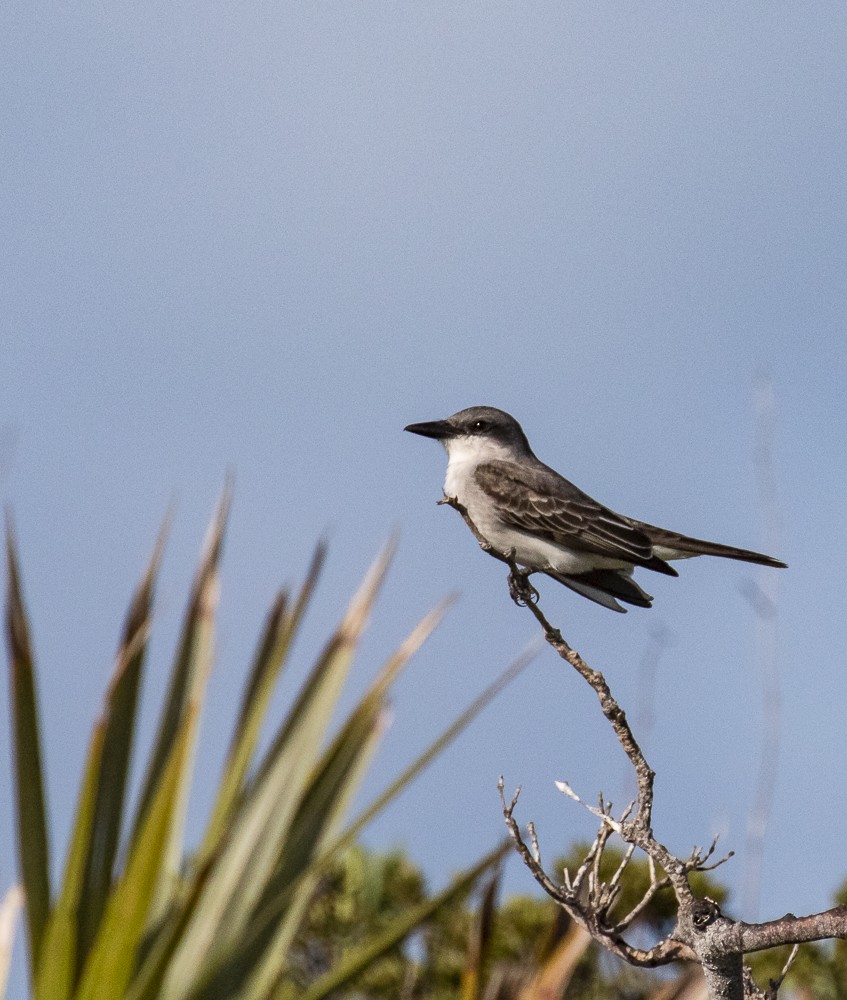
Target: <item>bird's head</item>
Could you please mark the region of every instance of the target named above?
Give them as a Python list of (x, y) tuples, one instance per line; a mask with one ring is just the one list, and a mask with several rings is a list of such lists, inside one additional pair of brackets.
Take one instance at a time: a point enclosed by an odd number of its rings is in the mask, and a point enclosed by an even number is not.
[(474, 406), (462, 410), (443, 420), (411, 424), (403, 428), (407, 431), (441, 441), (451, 458), (458, 454), (473, 456), (482, 461), (494, 458), (514, 458), (532, 455), (527, 439), (520, 425), (510, 414), (496, 408), (487, 406)]

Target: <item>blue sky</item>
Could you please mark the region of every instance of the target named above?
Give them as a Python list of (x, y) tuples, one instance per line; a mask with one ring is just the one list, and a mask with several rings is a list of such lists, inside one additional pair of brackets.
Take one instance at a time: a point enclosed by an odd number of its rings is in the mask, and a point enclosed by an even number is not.
[[(401, 546), (353, 683), (359, 690), (408, 629), (447, 591), (462, 598), (398, 687), (394, 721), (369, 786), (375, 791), (534, 637), (534, 621), (508, 601), (502, 566), (481, 553), (453, 510), (438, 507), (445, 457), (434, 443), (402, 434), (402, 426), (481, 403), (515, 413), (539, 456), (609, 506), (654, 523), (731, 544), (763, 548), (767, 532), (753, 465), (756, 380), (769, 379), (777, 412), (772, 460), (780, 519), (777, 638), (783, 714), (774, 807), (764, 858), (761, 916), (824, 908), (847, 871), (843, 858), (845, 654), (845, 432), (847, 12), (843, 5), (543, 3), (101, 4), (40, 0), (6, 5), (0, 19), (0, 202), (3, 365), (0, 369), (0, 486), (15, 515), (38, 656), (55, 843), (65, 839), (87, 731), (98, 710), (125, 606), (168, 504), (177, 499), (145, 704), (145, 732), (151, 731), (198, 546), (227, 470), (235, 471), (236, 492), (224, 567), (220, 645), (200, 751), (216, 763), (259, 626), (277, 585), (301, 576), (316, 538), (329, 531), (331, 559), (298, 653), (303, 669), (379, 546), (396, 526)], [(737, 890), (743, 881), (745, 828), (758, 772), (761, 708), (755, 617), (744, 589), (761, 571), (714, 559), (683, 564), (680, 579), (649, 578), (656, 607), (619, 616), (542, 583), (542, 606), (633, 713), (645, 707), (643, 659), (657, 630), (668, 632), (645, 750), (657, 772), (656, 834), (681, 854), (719, 831), (737, 856), (721, 873)], [(503, 834), (495, 781), (524, 785), (523, 818), (535, 818), (547, 857), (592, 832), (590, 820), (552, 787), (562, 777), (589, 800), (599, 790), (623, 803), (632, 783), (591, 694), (548, 651), (368, 834), (374, 846), (405, 845), (438, 885)], [(0, 825), (0, 881), (15, 878), (9, 810)], [(216, 767), (203, 767), (193, 805), (198, 829)], [(531, 887), (516, 861), (507, 875), (512, 892)], [(735, 892), (735, 915), (753, 917)]]

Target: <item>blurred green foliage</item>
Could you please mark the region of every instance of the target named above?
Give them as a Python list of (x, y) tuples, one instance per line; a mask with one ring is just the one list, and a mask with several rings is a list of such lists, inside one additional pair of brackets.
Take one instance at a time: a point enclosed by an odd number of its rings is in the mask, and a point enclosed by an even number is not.
[[(409, 940), (397, 946), (335, 996), (360, 1000), (471, 1000), (638, 1000), (671, 999), (689, 985), (692, 969), (676, 968), (652, 971), (630, 968), (592, 941), (586, 945), (560, 993), (541, 992), (537, 982), (574, 926), (552, 899), (542, 895), (513, 895), (494, 903), (473, 995), (465, 989), (481, 903), (479, 890), (456, 897), (448, 906), (443, 907)], [(308, 983), (409, 907), (419, 905), (429, 893), (422, 871), (402, 851), (376, 852), (357, 845), (341, 856), (323, 881), (295, 943), (297, 986), (306, 990)], [(847, 943), (841, 942), (802, 946), (784, 987), (785, 993), (813, 1000), (847, 1000)], [(676, 908), (669, 888), (656, 894), (629, 935), (645, 945), (672, 931)], [(634, 857), (626, 869), (617, 910), (624, 914), (641, 899), (650, 882), (647, 859)], [(747, 956), (757, 981), (764, 986), (782, 970), (790, 948)], [(691, 879), (697, 892), (725, 905), (729, 893), (712, 873), (696, 873)], [(589, 845), (577, 843), (551, 870), (578, 867)], [(609, 879), (622, 859), (621, 849), (609, 847), (601, 865), (601, 877)], [(836, 902), (847, 894), (846, 883)]]

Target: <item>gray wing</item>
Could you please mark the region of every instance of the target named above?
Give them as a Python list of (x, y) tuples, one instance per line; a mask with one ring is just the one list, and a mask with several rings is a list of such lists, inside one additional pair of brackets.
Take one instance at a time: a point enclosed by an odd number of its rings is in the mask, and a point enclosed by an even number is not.
[(543, 463), (531, 467), (505, 461), (494, 461), (479, 465), (475, 472), (475, 479), (480, 488), (497, 503), (502, 521), (511, 527), (545, 538), (556, 544), (572, 549), (622, 560), (676, 576), (676, 571), (653, 554), (652, 540), (636, 523), (604, 507)]

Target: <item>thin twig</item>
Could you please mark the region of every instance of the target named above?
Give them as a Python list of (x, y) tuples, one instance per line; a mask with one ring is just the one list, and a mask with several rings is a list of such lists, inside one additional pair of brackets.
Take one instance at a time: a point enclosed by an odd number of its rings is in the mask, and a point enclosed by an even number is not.
[(799, 952), (799, 944), (795, 944), (792, 949), (777, 979), (771, 979), (764, 995), (767, 1000), (777, 1000), (779, 991)]

